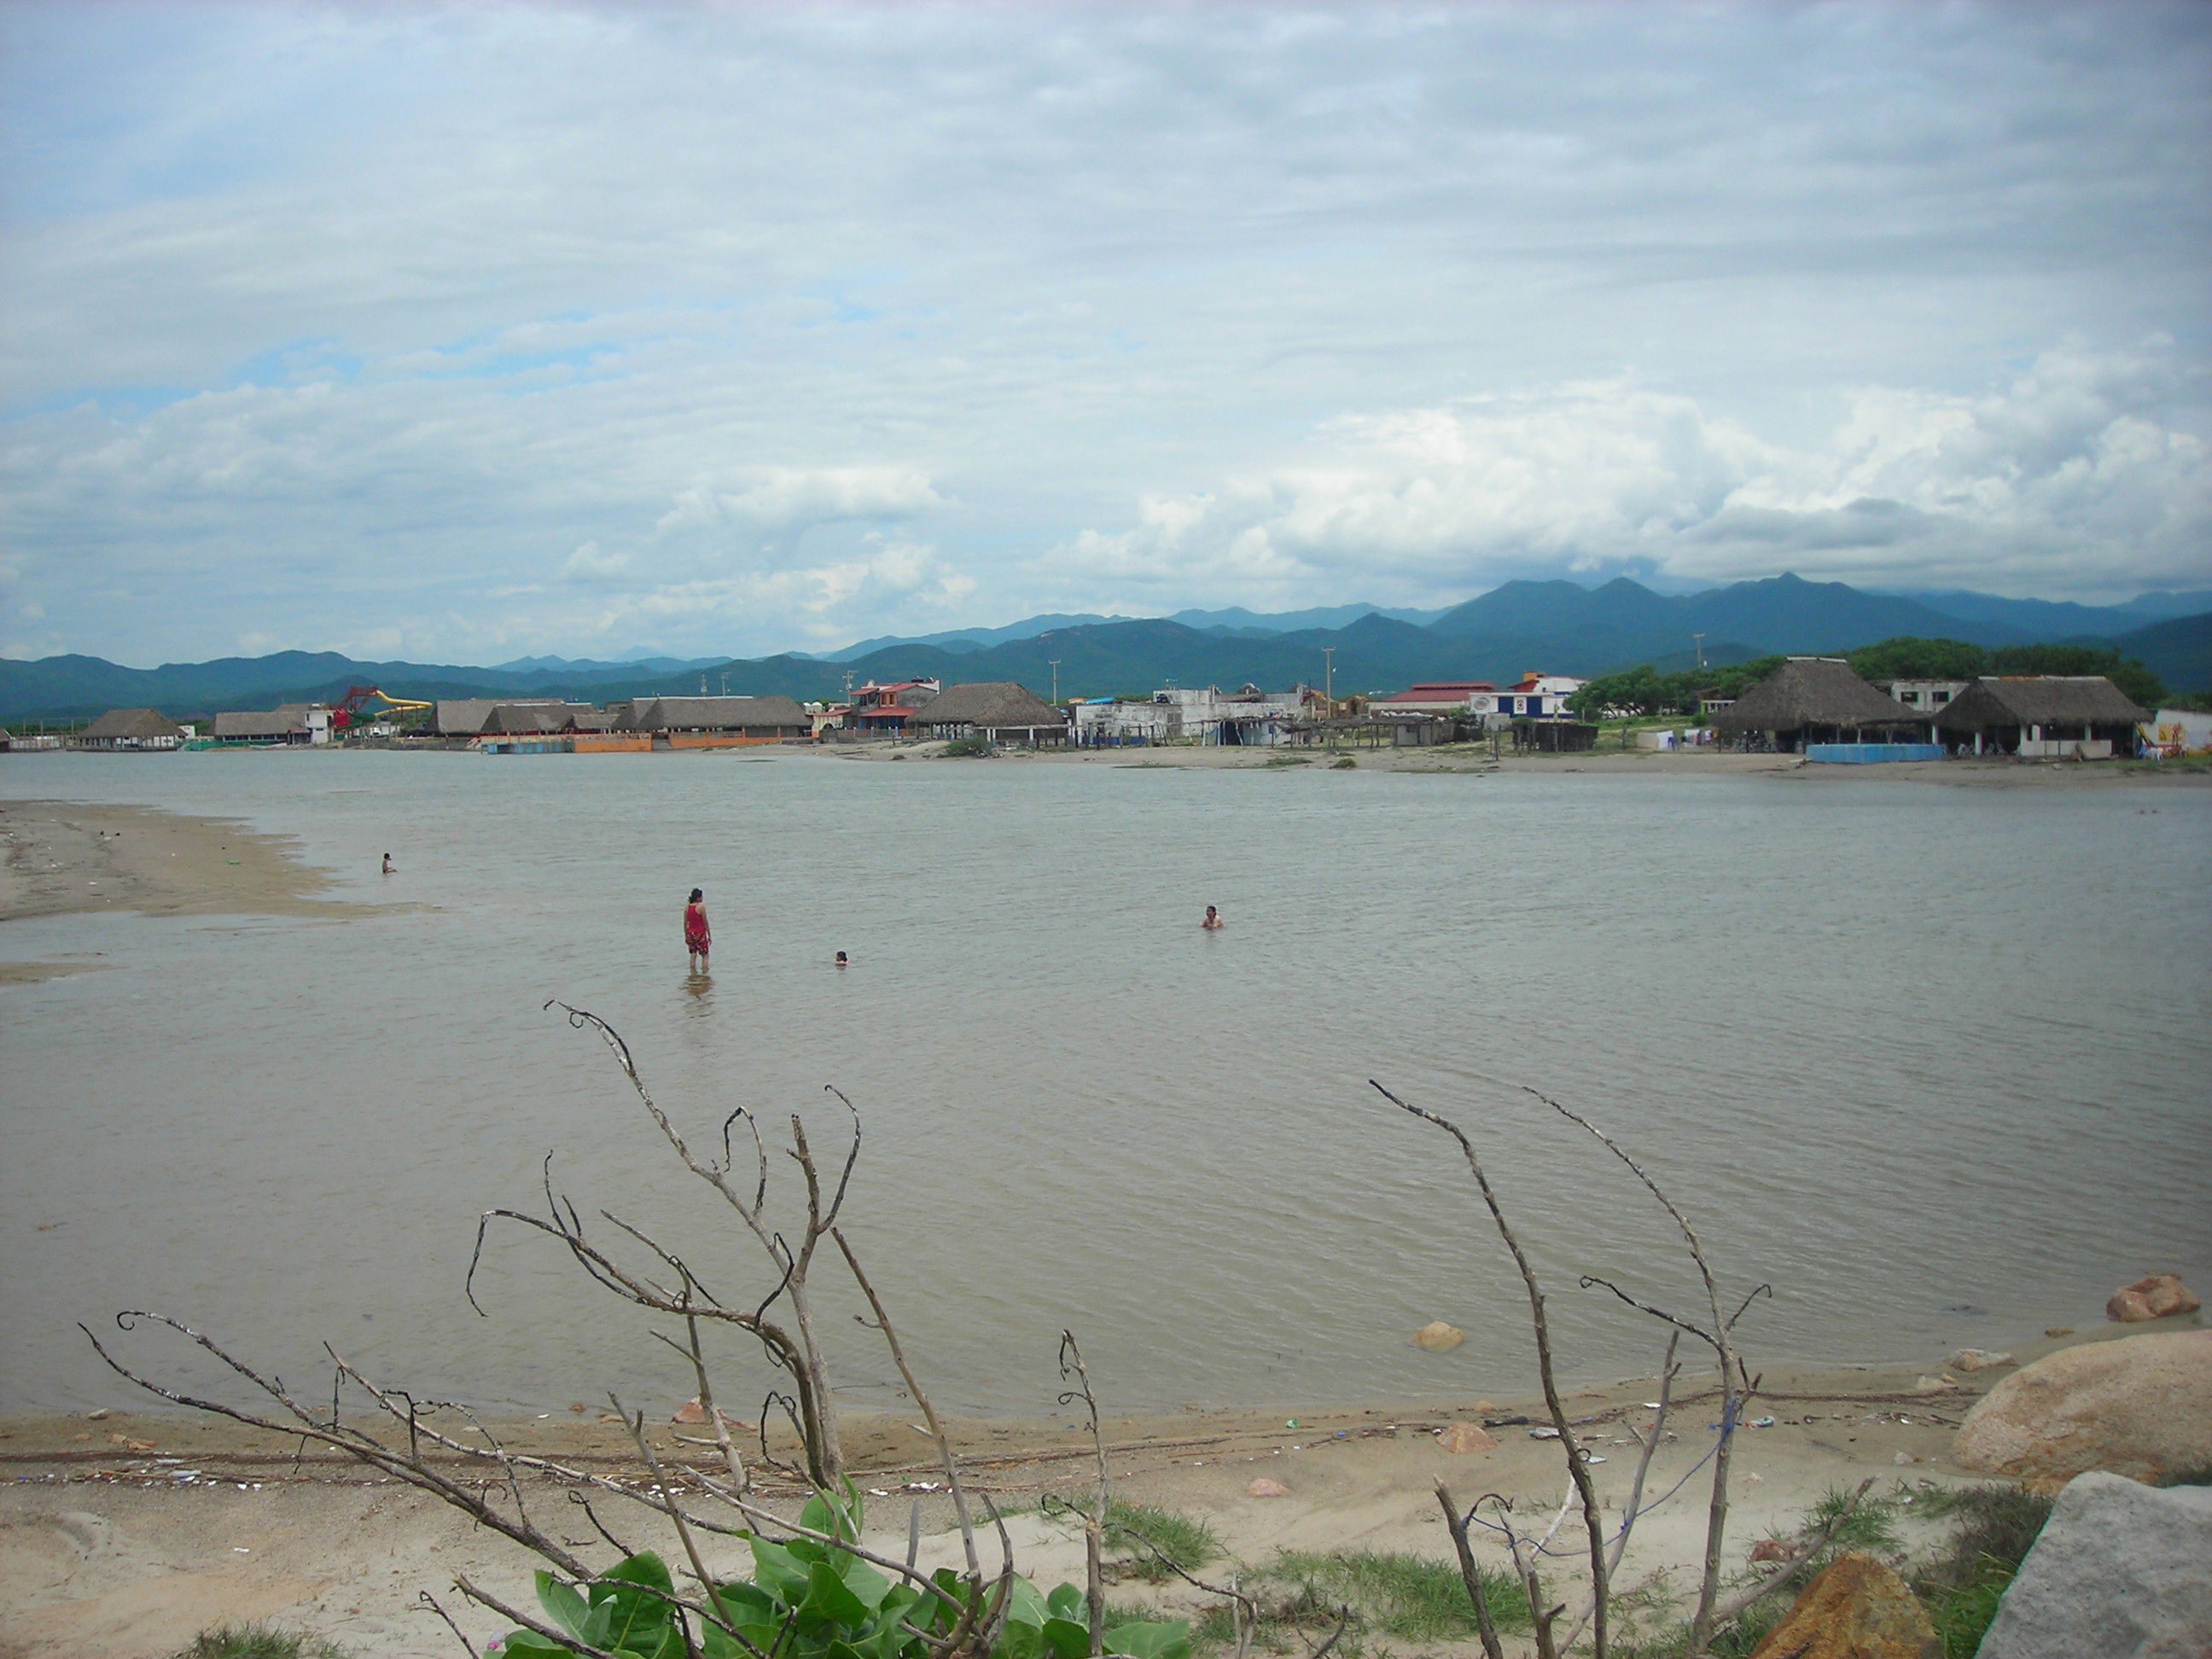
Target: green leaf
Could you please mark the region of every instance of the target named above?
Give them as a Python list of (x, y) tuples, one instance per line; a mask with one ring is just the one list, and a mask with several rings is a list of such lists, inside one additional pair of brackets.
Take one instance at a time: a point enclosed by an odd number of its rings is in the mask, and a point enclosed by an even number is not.
[(801, 1510), (800, 1527), (846, 1541), (858, 1541), (861, 1513), (859, 1490), (848, 1481), (846, 1498), (841, 1500), (818, 1490), (810, 1498)]
[(1046, 1620), (1042, 1632), (1045, 1645), (1054, 1659), (1083, 1659), (1088, 1655), (1090, 1640), (1088, 1624), (1065, 1618), (1055, 1617)]
[(1028, 1580), (1016, 1577), (1011, 1583), (1006, 1616), (1009, 1623), (1040, 1629), (1050, 1614), (1044, 1599)]
[(810, 1568), (807, 1593), (801, 1610), (802, 1620), (811, 1618), (829, 1620), (839, 1625), (858, 1625), (866, 1620), (871, 1608), (856, 1596), (829, 1562), (817, 1562)]
[(994, 1653), (994, 1659), (1041, 1659), (1044, 1648), (1040, 1626), (1010, 1621), (1005, 1627), (1000, 1642)]
[(833, 1564), (847, 1589), (867, 1612), (872, 1613), (880, 1607), (891, 1589), (891, 1581), (860, 1557), (841, 1552)]
[(1190, 1628), (1187, 1621), (1136, 1621), (1118, 1626), (1104, 1632), (1105, 1653), (1126, 1659), (1188, 1659), (1191, 1652)]
[(538, 1602), (552, 1623), (568, 1634), (583, 1639), (589, 1606), (583, 1593), (554, 1577), (550, 1572), (541, 1570), (534, 1576)]
[(810, 1571), (809, 1565), (800, 1562), (787, 1547), (757, 1536), (747, 1540), (756, 1564), (756, 1581), (786, 1605), (795, 1603), (804, 1597)]
[(1084, 1621), (1088, 1615), (1083, 1589), (1071, 1583), (1062, 1583), (1048, 1594), (1046, 1599), (1048, 1611), (1054, 1617), (1067, 1620)]
[(496, 1650), (499, 1659), (575, 1659), (572, 1650), (550, 1644), (546, 1638), (532, 1631), (517, 1630), (502, 1639)]
[(669, 1602), (651, 1590), (673, 1594), (673, 1582), (665, 1565), (652, 1552), (643, 1552), (611, 1568), (605, 1577), (619, 1582), (592, 1586), (595, 1599), (611, 1610), (605, 1639), (596, 1645), (645, 1656), (645, 1659), (656, 1659), (671, 1624)]

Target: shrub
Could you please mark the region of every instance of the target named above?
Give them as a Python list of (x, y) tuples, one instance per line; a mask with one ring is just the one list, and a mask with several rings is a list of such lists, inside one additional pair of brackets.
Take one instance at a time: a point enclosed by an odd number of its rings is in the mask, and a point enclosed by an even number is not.
[(202, 1632), (189, 1646), (179, 1651), (173, 1659), (344, 1659), (343, 1650), (319, 1638), (256, 1622), (236, 1626), (224, 1625)]

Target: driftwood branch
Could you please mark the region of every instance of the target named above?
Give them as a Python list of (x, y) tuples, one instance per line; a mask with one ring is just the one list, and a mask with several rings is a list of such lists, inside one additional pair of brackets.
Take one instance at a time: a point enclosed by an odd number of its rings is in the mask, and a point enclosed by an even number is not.
[[(1545, 1301), (1532, 1262), (1506, 1218), (1472, 1141), (1455, 1123), (1437, 1114), (1404, 1101), (1376, 1081), (1370, 1084), (1395, 1106), (1445, 1131), (1458, 1143), (1495, 1226), (1518, 1268), (1525, 1287), (1538, 1356), (1540, 1378), (1553, 1425), (1558, 1434), (1571, 1483), (1581, 1503), (1588, 1542), (1593, 1609), (1591, 1623), (1595, 1659), (1605, 1659), (1608, 1650), (1608, 1580), (1602, 1508), (1558, 1388)], [(1549, 1623), (1532, 1595), (1531, 1612), (1536, 1616), (1539, 1651), (1548, 1659)]]

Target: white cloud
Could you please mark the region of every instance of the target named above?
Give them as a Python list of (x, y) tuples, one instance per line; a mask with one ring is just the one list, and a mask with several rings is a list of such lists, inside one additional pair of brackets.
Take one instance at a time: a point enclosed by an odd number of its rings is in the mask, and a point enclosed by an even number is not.
[[(998, 8), (0, 8), (0, 639), (146, 660), (231, 648), (240, 627), (305, 646), (398, 636), (420, 654), (585, 649), (611, 638), (687, 653), (815, 642), (848, 618), (872, 631), (1059, 610), (1456, 599), (1503, 574), (1635, 567), (1716, 578), (1781, 568), (2087, 597), (2211, 577), (2203, 538), (2212, 15), (2193, 4), (2119, 8), (1130, 7)], [(897, 574), (900, 538), (937, 550), (917, 580)]]

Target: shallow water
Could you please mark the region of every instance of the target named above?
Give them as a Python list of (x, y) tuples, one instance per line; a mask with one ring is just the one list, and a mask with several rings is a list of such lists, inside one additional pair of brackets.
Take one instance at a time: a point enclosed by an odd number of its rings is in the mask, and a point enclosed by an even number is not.
[[(0, 760), (0, 794), (134, 802), (245, 817), (345, 876), (343, 894), (434, 905), (362, 919), (52, 917), (0, 927), (7, 959), (100, 950), (118, 970), (0, 990), (0, 1408), (131, 1402), (73, 1327), (132, 1306), (173, 1311), (288, 1378), (313, 1374), (323, 1340), (391, 1381), (501, 1408), (693, 1392), (673, 1358), (543, 1237), (495, 1232), (477, 1280), (485, 1318), (461, 1294), (480, 1210), (538, 1205), (541, 1160), (581, 1209), (653, 1224), (732, 1302), (770, 1288), (748, 1245), (658, 1143), (604, 1048), (540, 1006), (557, 996), (618, 1025), (665, 1107), (703, 1142), (738, 1104), (834, 1135), (838, 1085), (867, 1121), (848, 1227), (945, 1407), (1032, 1413), (1051, 1407), (1058, 1332), (1076, 1328), (1111, 1407), (1415, 1400), (1525, 1388), (1525, 1308), (1452, 1146), (1371, 1091), (1374, 1078), (1470, 1130), (1545, 1273), (1566, 1364), (1590, 1377), (1649, 1370), (1662, 1335), (1577, 1273), (1694, 1310), (1683, 1255), (1630, 1176), (1521, 1088), (1582, 1108), (1639, 1155), (1697, 1220), (1729, 1287), (1774, 1286), (1740, 1331), (1752, 1361), (1922, 1359), (2096, 1319), (2111, 1287), (2153, 1268), (2211, 1279), (2212, 793), (2140, 787), (1981, 789), (1850, 779), (1218, 771), (716, 756), (559, 757), (285, 753)], [(891, 1371), (825, 1272), (853, 1399), (889, 1401)], [(678, 913), (692, 884), (705, 886), (718, 941), (711, 983), (687, 979)], [(1408, 1334), (1438, 1317), (1469, 1334), (1448, 1356), (1413, 1350)], [(738, 1394), (758, 1397), (765, 1368), (732, 1348)], [(142, 1337), (134, 1352), (193, 1375), (182, 1353)]]

